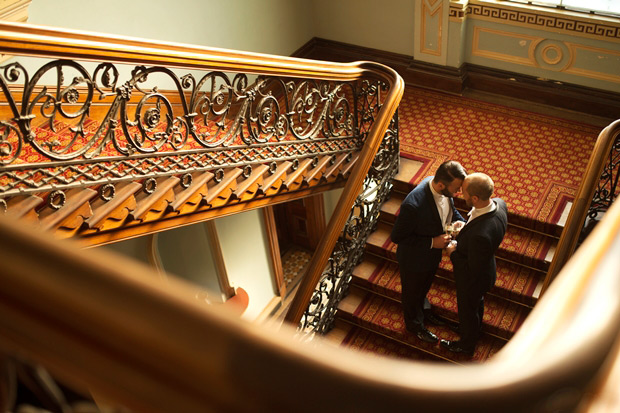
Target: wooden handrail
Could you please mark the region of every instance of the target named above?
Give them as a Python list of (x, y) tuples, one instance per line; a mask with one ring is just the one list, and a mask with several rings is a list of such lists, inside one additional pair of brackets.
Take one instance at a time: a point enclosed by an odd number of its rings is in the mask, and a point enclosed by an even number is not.
[(374, 70), (375, 64), (345, 63), (336, 63), (229, 50), (163, 41), (155, 41), (75, 30), (55, 28), (19, 23), (0, 22), (0, 53), (27, 56), (125, 63), (159, 65), (170, 67), (228, 71), (270, 75), (345, 81), (355, 80)]
[(367, 139), (346, 185), (340, 197), (320, 242), (309, 263), (307, 271), (302, 280), (285, 318), (286, 321), (294, 325), (299, 323), (308, 305), (338, 238), (347, 221), (351, 209), (362, 188), (364, 179), (368, 173), (385, 133), (402, 97), (404, 90), (404, 81), (396, 72), (386, 66), (381, 66), (381, 75), (390, 88), (382, 109), (375, 120), (369, 132)]
[(604, 167), (616, 138), (620, 132), (620, 119), (609, 125), (600, 132), (586, 168), (583, 179), (576, 193), (575, 198), (559, 241), (541, 290), (541, 296), (546, 291), (561, 269), (566, 263), (575, 250), (580, 235), (590, 206)]
[[(360, 62), (345, 64), (307, 60), (234, 51), (167, 42), (156, 42), (140, 39), (104, 35), (79, 31), (11, 23), (0, 23), (0, 53), (52, 58), (70, 59), (157, 65), (174, 68), (213, 70), (224, 72), (237, 72), (286, 77), (295, 77), (335, 81), (354, 81), (362, 79), (382, 80), (390, 87), (390, 91), (381, 109), (365, 143), (365, 156), (356, 158), (357, 173), (346, 178), (351, 186), (344, 194), (353, 194), (360, 187), (382, 137), (403, 93), (404, 83), (396, 72), (382, 65), (370, 62)], [(119, 238), (164, 229), (158, 222), (157, 228), (144, 226), (139, 229), (120, 229), (113, 234)], [(92, 231), (87, 235), (91, 244), (109, 242), (110, 237), (106, 234), (102, 237)], [(344, 223), (352, 202), (337, 209), (335, 215), (343, 215), (337, 222)], [(316, 268), (324, 266), (328, 255), (320, 254), (317, 258)], [(184, 225), (186, 217), (180, 217), (174, 222), (166, 221), (174, 225)], [(258, 200), (252, 206), (262, 206), (270, 202)], [(331, 234), (337, 234), (341, 227), (327, 231)], [(203, 219), (197, 213), (192, 218)]]
[(580, 413), (603, 413), (620, 411), (620, 400), (618, 393), (618, 388), (620, 388), (620, 336), (614, 348), (610, 353), (604, 365), (601, 369), (599, 376), (594, 382), (585, 400), (581, 403), (576, 411)]
[(218, 306), (209, 306), (194, 299), (195, 288), (179, 279), (159, 280), (147, 266), (103, 250), (80, 250), (73, 241), (54, 242), (40, 233), (0, 218), (0, 348), (7, 353), (44, 365), (56, 376), (78, 389), (86, 390), (138, 412), (271, 411), (381, 411), (409, 411), (414, 404), (419, 411), (531, 411), (537, 406), (552, 405), (569, 412), (581, 397), (611, 349), (620, 329), (620, 303), (616, 289), (620, 273), (617, 262), (620, 245), (620, 203), (615, 203), (567, 265), (512, 340), (491, 360), (483, 365), (453, 366), (411, 362), (365, 355), (321, 343), (319, 336), (313, 344), (296, 340), (294, 330), (285, 325), (279, 330), (247, 323)]

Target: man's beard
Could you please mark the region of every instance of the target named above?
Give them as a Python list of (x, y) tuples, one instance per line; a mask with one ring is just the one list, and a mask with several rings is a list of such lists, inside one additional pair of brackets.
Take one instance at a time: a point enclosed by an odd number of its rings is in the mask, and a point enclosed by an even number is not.
[(441, 192), (441, 194), (447, 197), (451, 198), (455, 195), (454, 194), (450, 192), (447, 188), (444, 188)]

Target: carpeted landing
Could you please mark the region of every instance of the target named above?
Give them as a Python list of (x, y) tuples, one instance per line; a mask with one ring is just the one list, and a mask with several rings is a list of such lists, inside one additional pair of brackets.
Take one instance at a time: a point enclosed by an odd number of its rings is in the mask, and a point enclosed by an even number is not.
[[(401, 149), (401, 168), (393, 183), (391, 198), (383, 205), (378, 228), (368, 239), (364, 261), (354, 269), (351, 292), (340, 304), (334, 336), (340, 345), (378, 355), (437, 362), (448, 361), (458, 363), (481, 362), (490, 358), (515, 334), (537, 301), (564, 222), (600, 128), (469, 99), (408, 87), (399, 110)], [(435, 345), (422, 342), (405, 330), (400, 301), (401, 288), (395, 246), (389, 236), (403, 199), (410, 190), (425, 177), (433, 174), (439, 164), (448, 159), (459, 160), (469, 172), (479, 171), (489, 174), (496, 182), (496, 194), (507, 202), (509, 210), (509, 225), (507, 233), (496, 255), (498, 268), (496, 285), (486, 296), (482, 335), (472, 359), (451, 353)], [(455, 290), (450, 259), (444, 256), (428, 297), (435, 312), (451, 320), (458, 320)], [(441, 338), (449, 340), (457, 339), (458, 335), (445, 327), (428, 326)], [(456, 207), (466, 214), (464, 201), (456, 198)]]

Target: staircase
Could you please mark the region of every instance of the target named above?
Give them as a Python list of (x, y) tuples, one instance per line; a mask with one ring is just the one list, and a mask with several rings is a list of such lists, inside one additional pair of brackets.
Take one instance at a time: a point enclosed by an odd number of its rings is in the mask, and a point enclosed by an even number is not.
[[(394, 180), (390, 199), (383, 205), (377, 229), (368, 239), (363, 260), (354, 270), (349, 295), (340, 303), (335, 327), (327, 336), (340, 345), (376, 354), (418, 360), (443, 361), (458, 363), (473, 361), (481, 362), (493, 356), (514, 335), (538, 300), (544, 278), (554, 251), (561, 228), (552, 226), (548, 228), (552, 235), (535, 231), (537, 222), (527, 222), (511, 213), (509, 204), (509, 223), (506, 235), (497, 253), (497, 279), (495, 287), (485, 296), (485, 311), (481, 336), (472, 359), (454, 354), (436, 345), (422, 342), (405, 329), (400, 300), (400, 280), (396, 255), (396, 245), (392, 243), (389, 237), (402, 201), (414, 186), (411, 182), (421, 166), (417, 161), (401, 158), (400, 171)], [(445, 254), (428, 296), (435, 313), (451, 320), (458, 321), (455, 286), (450, 259)], [(445, 326), (426, 326), (442, 339), (451, 340), (457, 339), (458, 335)], [(463, 199), (456, 198), (454, 203), (463, 215), (467, 212)]]

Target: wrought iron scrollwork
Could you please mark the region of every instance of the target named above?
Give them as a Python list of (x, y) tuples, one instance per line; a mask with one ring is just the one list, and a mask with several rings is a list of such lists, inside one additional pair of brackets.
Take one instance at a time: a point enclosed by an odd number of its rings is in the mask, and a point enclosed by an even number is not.
[(620, 131), (615, 136), (614, 142), (608, 155), (607, 162), (604, 166), (587, 213), (585, 221), (577, 244), (580, 245), (590, 233), (601, 219), (604, 212), (608, 210), (613, 202), (620, 194), (620, 188), (618, 184), (620, 179)]
[(609, 154), (608, 161), (604, 166), (587, 215), (590, 219), (595, 220), (599, 214), (609, 209), (614, 200), (619, 194), (620, 189), (618, 185), (620, 178), (620, 133), (618, 133), (615, 138), (613, 145)]
[[(320, 281), (314, 292), (309, 305), (302, 318), (299, 328), (306, 333), (314, 332), (324, 334), (332, 328), (338, 304), (347, 294), (352, 275), (353, 269), (361, 261), (364, 251), (367, 238), (376, 228), (380, 212), (381, 205), (388, 199), (392, 184), (392, 180), (398, 170), (399, 162), (398, 118), (397, 113), (393, 119), (363, 185), (362, 191), (356, 200), (342, 233), (338, 240)], [(379, 105), (381, 101), (377, 100), (375, 105)]]
[(77, 61), (55, 60), (43, 65), (31, 78), (20, 62), (11, 63), (1, 68), (0, 85), (11, 115), (0, 119), (0, 190), (4, 196), (128, 181), (254, 164), (268, 164), (277, 161), (353, 152), (359, 149), (375, 108), (371, 104), (357, 105), (358, 97), (371, 101), (381, 87), (378, 82), (337, 82), (301, 79), (294, 80), (263, 76), (250, 80), (246, 74), (238, 73), (233, 77), (221, 72), (209, 72), (199, 77), (194, 74), (178, 75), (168, 68), (136, 66), (125, 80), (115, 64), (101, 63), (91, 73)]
[[(142, 181), (142, 190), (148, 193), (155, 191), (158, 177), (178, 175), (185, 188), (191, 184), (193, 172), (213, 171), (215, 183), (222, 181), (226, 168), (240, 167), (247, 178), (258, 164), (268, 165), (273, 174), (278, 161), (292, 161), (292, 169), (296, 171), (303, 159), (311, 159), (314, 168), (322, 157), (346, 154), (348, 159), (361, 148), (382, 106), (387, 85), (380, 81), (367, 79), (351, 82), (342, 82), (257, 76), (251, 79), (243, 72), (231, 75), (217, 71), (200, 74), (192, 73), (181, 75), (165, 67), (136, 66), (125, 79), (115, 64), (101, 63), (91, 73), (77, 61), (55, 60), (42, 65), (32, 77), (18, 61), (0, 68), (0, 86), (10, 114), (2, 112), (0, 123), (0, 198), (21, 194), (55, 191), (49, 202), (52, 207), (63, 206), (65, 191), (78, 187), (99, 187), (99, 197), (105, 201), (114, 198), (116, 185), (125, 181)], [(398, 167), (398, 124), (395, 116), (366, 179), (362, 193), (358, 198), (303, 322), (305, 326), (324, 332), (331, 324), (337, 303), (347, 290), (353, 267), (362, 256), (365, 240), (376, 224), (381, 203), (387, 198), (392, 179)]]

